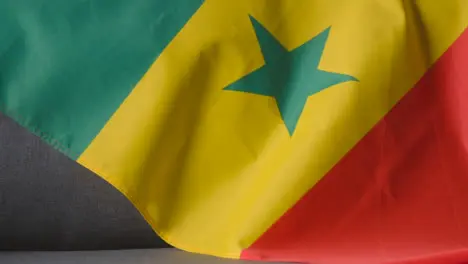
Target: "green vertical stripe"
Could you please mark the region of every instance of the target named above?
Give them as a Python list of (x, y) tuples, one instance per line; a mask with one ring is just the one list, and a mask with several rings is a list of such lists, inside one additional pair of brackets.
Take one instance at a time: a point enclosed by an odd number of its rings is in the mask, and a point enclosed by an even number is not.
[(71, 157), (76, 158), (82, 153), (165, 47), (200, 6), (203, 0), (2, 0), (0, 4), (0, 110), (50, 143)]

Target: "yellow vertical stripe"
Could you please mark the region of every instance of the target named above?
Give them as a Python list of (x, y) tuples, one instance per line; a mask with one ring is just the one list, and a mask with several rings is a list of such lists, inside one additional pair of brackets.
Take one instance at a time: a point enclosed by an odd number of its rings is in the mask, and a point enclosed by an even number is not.
[[(158, 233), (170, 243), (185, 250), (227, 257), (236, 258), (308, 190), (412, 87), (425, 71), (448, 47), (468, 24), (468, 2), (460, 0), (433, 1), (307, 0), (291, 0), (233, 1), (207, 0), (201, 8), (155, 62), (145, 76), (81, 157), (79, 162), (100, 175), (124, 193), (137, 207)], [(325, 28), (331, 26), (331, 33), (320, 65), (321, 69), (355, 76), (360, 82), (337, 85), (309, 98), (294, 135), (290, 137), (282, 121), (274, 99), (251, 94), (224, 92), (224, 87), (263, 64), (260, 48), (249, 20), (249, 13), (266, 26), (286, 48), (292, 49), (311, 39)]]

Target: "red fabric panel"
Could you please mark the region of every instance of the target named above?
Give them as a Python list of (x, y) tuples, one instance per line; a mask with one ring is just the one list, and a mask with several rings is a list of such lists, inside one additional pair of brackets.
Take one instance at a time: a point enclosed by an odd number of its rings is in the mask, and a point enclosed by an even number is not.
[(249, 248), (243, 252), (242, 259), (254, 259), (319, 263), (459, 263), (468, 262), (468, 31), (466, 31), (426, 74), (414, 88), (315, 186)]

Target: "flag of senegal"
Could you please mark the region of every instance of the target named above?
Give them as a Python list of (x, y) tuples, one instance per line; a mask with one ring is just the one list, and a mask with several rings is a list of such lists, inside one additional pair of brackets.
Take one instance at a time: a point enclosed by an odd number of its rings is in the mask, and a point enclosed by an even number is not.
[(0, 0), (0, 110), (58, 150), (108, 181), (132, 202), (156, 232), (169, 243), (184, 250), (230, 258), (317, 263), (462, 263), (468, 260), (468, 0), (63, 0)]

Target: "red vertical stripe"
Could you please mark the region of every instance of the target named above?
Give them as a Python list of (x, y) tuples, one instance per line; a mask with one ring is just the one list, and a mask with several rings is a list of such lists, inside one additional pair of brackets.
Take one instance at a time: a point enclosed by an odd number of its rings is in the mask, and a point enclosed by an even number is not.
[(278, 260), (317, 263), (455, 263), (468, 262), (468, 31), (466, 31), (426, 74), (420, 81), (332, 170), (274, 225), (248, 249), (243, 252), (242, 259)]

